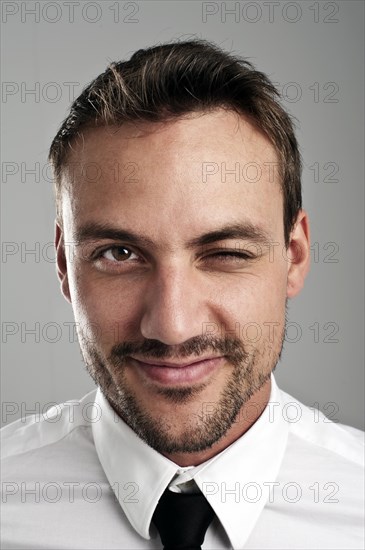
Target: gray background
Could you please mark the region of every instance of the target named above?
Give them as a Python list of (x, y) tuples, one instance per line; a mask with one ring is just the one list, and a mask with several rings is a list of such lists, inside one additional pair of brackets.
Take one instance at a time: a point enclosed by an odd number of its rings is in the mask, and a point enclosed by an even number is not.
[[(362, 1), (312, 2), (208, 2), (191, 1), (85, 2), (79, 0), (72, 13), (64, 2), (23, 2), (2, 2), (2, 195), (1, 218), (2, 240), (2, 372), (3, 425), (14, 420), (27, 411), (45, 411), (52, 403), (80, 397), (95, 387), (84, 369), (78, 345), (72, 330), (73, 316), (71, 306), (62, 298), (56, 273), (52, 246), (54, 230), (53, 189), (46, 163), (49, 145), (72, 100), (88, 82), (105, 69), (108, 63), (129, 57), (137, 49), (172, 39), (206, 38), (229, 50), (249, 58), (259, 70), (265, 71), (283, 92), (283, 103), (299, 121), (298, 136), (304, 161), (303, 184), (304, 205), (309, 212), (312, 237), (312, 267), (301, 295), (290, 302), (288, 339), (276, 376), (280, 386), (308, 405), (314, 404), (338, 421), (363, 429), (364, 406), (363, 223), (363, 181), (364, 5)], [(224, 13), (224, 6), (238, 10), (232, 14)], [(208, 4), (213, 14), (203, 17)]]

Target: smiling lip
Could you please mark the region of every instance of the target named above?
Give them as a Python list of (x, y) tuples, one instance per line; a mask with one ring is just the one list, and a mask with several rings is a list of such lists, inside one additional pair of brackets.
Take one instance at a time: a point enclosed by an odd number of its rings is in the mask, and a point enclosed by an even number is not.
[(165, 385), (174, 385), (182, 383), (194, 383), (201, 382), (220, 367), (224, 361), (224, 356), (218, 357), (209, 357), (205, 359), (199, 359), (193, 362), (187, 363), (149, 362), (143, 362), (137, 359), (131, 358), (140, 373), (145, 377), (152, 381)]

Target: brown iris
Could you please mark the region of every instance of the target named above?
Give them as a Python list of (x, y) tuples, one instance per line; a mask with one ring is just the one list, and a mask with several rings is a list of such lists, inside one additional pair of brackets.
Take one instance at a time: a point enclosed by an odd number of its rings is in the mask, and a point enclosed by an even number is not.
[(112, 247), (109, 249), (114, 259), (120, 261), (128, 259), (132, 253), (132, 252), (125, 248), (120, 246), (114, 246), (116, 247)]

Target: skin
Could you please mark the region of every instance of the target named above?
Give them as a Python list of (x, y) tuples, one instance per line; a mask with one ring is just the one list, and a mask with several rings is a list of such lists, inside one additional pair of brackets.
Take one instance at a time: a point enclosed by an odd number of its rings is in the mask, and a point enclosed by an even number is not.
[[(77, 326), (81, 351), (88, 370), (118, 415), (154, 448), (181, 466), (200, 464), (223, 450), (249, 429), (265, 408), (270, 395), (270, 375), (280, 357), (285, 327), (286, 301), (300, 292), (309, 267), (309, 227), (306, 212), (300, 211), (290, 237), (288, 250), (284, 245), (283, 200), (277, 172), (270, 163), (278, 163), (275, 150), (266, 137), (245, 118), (229, 111), (218, 109), (208, 113), (192, 114), (171, 122), (126, 124), (119, 128), (106, 127), (89, 130), (73, 144), (69, 168), (64, 175), (62, 202), (62, 223), (56, 223), (57, 268), (63, 295), (72, 305)], [(131, 355), (139, 359), (188, 363), (207, 356), (224, 356), (219, 366), (199, 381), (176, 381), (166, 384), (149, 378), (138, 368)], [(78, 230), (88, 222), (106, 223), (116, 228), (138, 233), (154, 242), (133, 244), (118, 238), (98, 238), (85, 242), (76, 241)], [(233, 223), (251, 224), (267, 236), (265, 242), (254, 236), (226, 239), (190, 248), (186, 243), (195, 237)], [(213, 162), (218, 170), (203, 180), (202, 165)], [(237, 161), (242, 169), (238, 179), (228, 172), (224, 179), (222, 168), (232, 169)], [(255, 182), (255, 173), (244, 170), (248, 163), (258, 163), (262, 175)], [(245, 257), (212, 255), (228, 251), (247, 253)], [(100, 177), (91, 169), (97, 165)], [(97, 259), (94, 252), (103, 251)]]

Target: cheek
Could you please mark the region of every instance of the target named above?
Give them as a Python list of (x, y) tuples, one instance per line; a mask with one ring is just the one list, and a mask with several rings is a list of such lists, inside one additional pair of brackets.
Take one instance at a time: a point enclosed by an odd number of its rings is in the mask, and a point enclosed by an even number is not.
[(219, 302), (221, 311), (225, 311), (238, 318), (244, 318), (251, 321), (260, 321), (271, 320), (271, 318), (281, 318), (285, 309), (287, 278), (287, 267), (284, 261), (273, 263), (266, 262), (251, 271), (230, 279), (227, 283), (219, 287), (214, 295), (219, 296)]
[(137, 284), (124, 284), (116, 279), (80, 273), (73, 279), (73, 307), (75, 319), (86, 333), (92, 337), (94, 342), (101, 342), (111, 345), (129, 337), (131, 339), (136, 337), (136, 331), (138, 326), (139, 300), (138, 296), (142, 295)]
[(277, 326), (282, 327), (285, 320), (285, 292), (276, 292), (264, 293), (262, 288), (259, 292), (254, 292), (253, 289), (243, 289), (239, 295), (239, 299), (233, 299), (227, 296), (222, 296), (222, 304), (220, 308), (220, 315), (222, 323), (227, 326), (227, 330), (233, 330), (237, 331), (238, 325), (242, 336), (248, 336), (257, 332), (263, 333), (269, 325), (273, 323)]

